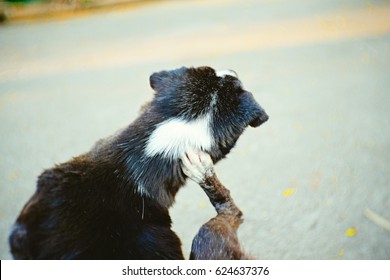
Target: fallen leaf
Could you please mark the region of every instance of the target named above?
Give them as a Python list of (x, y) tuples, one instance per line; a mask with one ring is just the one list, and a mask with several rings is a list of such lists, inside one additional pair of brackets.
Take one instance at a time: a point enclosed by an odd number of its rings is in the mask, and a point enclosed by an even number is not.
[(345, 250), (344, 249), (340, 249), (338, 253), (339, 258), (340, 257), (343, 257), (345, 253)]
[(199, 204), (199, 208), (202, 209), (206, 208), (206, 202), (205, 201), (201, 201)]
[(355, 228), (354, 227), (350, 227), (352, 228), (347, 229), (344, 235), (348, 237), (352, 237), (356, 235), (357, 232)]
[(19, 172), (17, 171), (13, 171), (9, 173), (7, 177), (8, 180), (10, 181), (14, 181), (19, 178)]
[(286, 197), (293, 195), (296, 191), (296, 189), (294, 188), (288, 188), (284, 190), (283, 195)]
[(296, 131), (302, 131), (303, 129), (303, 124), (298, 122), (299, 123), (296, 123), (294, 128), (295, 128)]

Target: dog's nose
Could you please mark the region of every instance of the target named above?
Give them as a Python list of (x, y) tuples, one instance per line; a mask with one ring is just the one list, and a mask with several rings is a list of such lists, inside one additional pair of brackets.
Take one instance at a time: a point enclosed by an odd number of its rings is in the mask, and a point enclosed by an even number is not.
[(269, 116), (264, 112), (260, 118), (261, 124), (265, 122), (269, 119)]
[(269, 117), (264, 111), (262, 112), (252, 120), (249, 124), (251, 127), (257, 127), (264, 123), (265, 122), (269, 119)]

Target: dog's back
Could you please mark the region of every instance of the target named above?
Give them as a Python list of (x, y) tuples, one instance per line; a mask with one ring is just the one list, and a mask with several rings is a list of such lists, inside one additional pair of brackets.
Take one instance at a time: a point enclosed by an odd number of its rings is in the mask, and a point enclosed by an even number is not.
[[(15, 224), (9, 239), (12, 253), (15, 259), (144, 259), (155, 258), (157, 253), (163, 258), (183, 259), (180, 247), (180, 239), (169, 229), (171, 221), (167, 210), (146, 197), (141, 198), (125, 188), (118, 191), (119, 182), (115, 177), (114, 166), (104, 162), (97, 163), (92, 161), (86, 154), (42, 173), (38, 180), (37, 191), (25, 206)], [(158, 234), (166, 237), (167, 243), (157, 240), (150, 242), (150, 236)]]

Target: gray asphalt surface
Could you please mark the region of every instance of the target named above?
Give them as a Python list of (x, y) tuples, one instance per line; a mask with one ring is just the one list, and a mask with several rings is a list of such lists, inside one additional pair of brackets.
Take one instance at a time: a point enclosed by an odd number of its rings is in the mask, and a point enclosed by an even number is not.
[[(36, 178), (43, 170), (86, 151), (100, 138), (107, 136), (131, 122), (136, 116), (141, 105), (153, 97), (148, 82), (149, 75), (155, 71), (186, 66), (209, 65), (218, 69), (235, 69), (243, 82), (269, 114), (270, 120), (258, 129), (248, 128), (229, 157), (216, 166), (217, 174), (230, 189), (237, 204), (244, 211), (245, 221), (238, 233), (246, 250), (260, 259), (390, 259), (390, 16), (390, 1), (309, 0), (295, 1), (170, 1), (145, 5), (129, 10), (118, 10), (63, 19), (30, 23), (7, 24), (0, 28), (0, 259), (11, 259), (7, 242), (8, 233), (21, 208), (35, 190)], [(175, 230), (182, 239), (184, 252), (188, 256), (192, 239), (201, 225), (215, 214), (202, 189), (190, 182), (178, 195), (171, 213)]]

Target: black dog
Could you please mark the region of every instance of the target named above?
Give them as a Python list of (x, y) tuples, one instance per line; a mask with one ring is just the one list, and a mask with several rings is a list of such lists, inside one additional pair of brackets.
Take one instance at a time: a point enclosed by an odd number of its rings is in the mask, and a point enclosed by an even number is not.
[(150, 83), (155, 92), (153, 100), (143, 108), (143, 112), (133, 123), (116, 135), (98, 142), (91, 151), (43, 172), (38, 179), (36, 192), (23, 209), (14, 226), (9, 239), (12, 253), (15, 259), (183, 259), (180, 240), (171, 229), (171, 221), (168, 210), (174, 201), (177, 191), (185, 184), (186, 176), (181, 169), (181, 159), (188, 150), (199, 150), (209, 154), (214, 163), (223, 158), (233, 147), (241, 134), (248, 125), (255, 127), (266, 121), (268, 117), (264, 111), (256, 102), (251, 94), (244, 89), (233, 71), (215, 72), (211, 67), (183, 68), (170, 71), (161, 71), (150, 76)]

